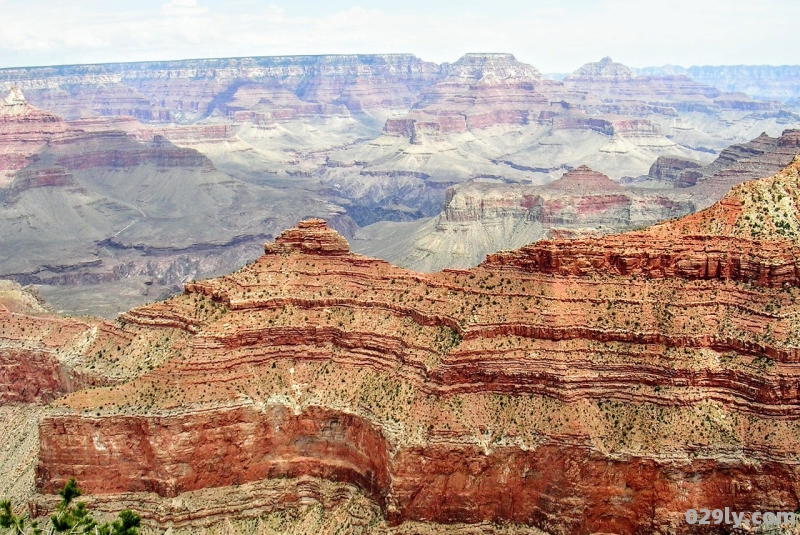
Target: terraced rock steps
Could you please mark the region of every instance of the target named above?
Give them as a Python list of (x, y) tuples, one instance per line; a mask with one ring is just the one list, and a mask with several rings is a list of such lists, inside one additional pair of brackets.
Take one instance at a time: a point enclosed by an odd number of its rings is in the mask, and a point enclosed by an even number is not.
[[(255, 486), (268, 485), (271, 504), (292, 503), (309, 480), (324, 486), (304, 494), (335, 508), (340, 501), (325, 498), (324, 484), (344, 485), (368, 496), (391, 524), (513, 522), (555, 533), (690, 532), (683, 515), (687, 508), (731, 507), (737, 510), (795, 510), (798, 506), (800, 431), (800, 289), (797, 277), (800, 158), (776, 176), (742, 185), (704, 212), (637, 232), (594, 239), (548, 241), (492, 256), (478, 268), (419, 274), (349, 252), (346, 241), (321, 220), (308, 220), (278, 237), (257, 261), (231, 275), (187, 284), (183, 295), (127, 312), (117, 325), (104, 323), (96, 341), (81, 352), (87, 360), (127, 376), (113, 385), (76, 391), (57, 401), (40, 422), (41, 445), (35, 483), (43, 501), (71, 476), (106, 504), (133, 504), (149, 518), (185, 526), (215, 515), (227, 504), (244, 515), (241, 502)], [(172, 499), (205, 494), (216, 506), (187, 516)], [(127, 364), (117, 364), (115, 345)]]

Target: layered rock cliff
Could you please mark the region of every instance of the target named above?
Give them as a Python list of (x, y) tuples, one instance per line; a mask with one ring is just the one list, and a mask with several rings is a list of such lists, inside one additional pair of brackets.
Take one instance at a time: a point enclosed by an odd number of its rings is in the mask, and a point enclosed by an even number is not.
[[(748, 140), (765, 131), (774, 136), (786, 128), (800, 123), (800, 118), (776, 102), (756, 101), (743, 94), (726, 93), (685, 76), (636, 76), (631, 69), (606, 58), (596, 63), (589, 63), (561, 82), (543, 79), (537, 69), (520, 62), (508, 54), (470, 54), (451, 65), (442, 66), (443, 78), (422, 91), (409, 113), (388, 117), (380, 138), (335, 151), (329, 156), (325, 182), (350, 198), (353, 191), (376, 197), (372, 202), (383, 206), (367, 213), (384, 213), (386, 217), (362, 217), (357, 202), (347, 208), (362, 227), (381, 219), (405, 221), (412, 216), (429, 216), (436, 185), (488, 179), (507, 183), (526, 182), (541, 184), (558, 177), (566, 169), (585, 164), (617, 180), (644, 174), (659, 157), (710, 163), (715, 155), (733, 143)], [(398, 176), (417, 178), (385, 192), (375, 182), (390, 183)], [(711, 203), (726, 192), (721, 190)]]
[(587, 276), (616, 272), (625, 275), (641, 275), (649, 278), (676, 277), (691, 279), (712, 279), (735, 280), (761, 286), (800, 285), (798, 265), (799, 223), (795, 198), (800, 188), (800, 156), (796, 156), (789, 166), (773, 177), (740, 184), (712, 207), (682, 219), (659, 224), (637, 233), (627, 233), (594, 240), (544, 241), (523, 248), (516, 253), (491, 255), (486, 264), (505, 264), (513, 257), (528, 269), (543, 272)]
[(7, 187), (13, 176), (14, 172), (24, 167), (30, 157), (40, 150), (52, 136), (62, 133), (67, 129), (65, 122), (58, 116), (38, 109), (28, 104), (19, 88), (12, 88), (0, 107), (0, 188)]
[(420, 143), (422, 137), (428, 135), (436, 136), (453, 132), (465, 132), (470, 129), (484, 128), (499, 124), (526, 124), (537, 117), (541, 109), (549, 108), (549, 100), (537, 88), (541, 81), (541, 75), (535, 67), (518, 62), (512, 54), (467, 54), (454, 63), (445, 67), (447, 75), (442, 81), (424, 93), (414, 106), (410, 115), (400, 118), (387, 120), (385, 128), (386, 133), (409, 136), (412, 142)]
[(598, 62), (586, 64), (564, 79), (565, 84), (574, 89), (591, 92), (606, 98), (634, 98), (644, 100), (645, 95), (649, 95), (652, 101), (669, 102), (681, 101), (677, 108), (688, 111), (694, 106), (704, 106), (743, 110), (768, 110), (775, 107), (774, 103), (766, 101), (754, 101), (745, 94), (733, 92), (725, 93), (716, 88), (683, 75), (636, 76), (632, 70), (624, 65), (615, 62), (608, 56)]
[(422, 271), (435, 271), (446, 267), (465, 268), (477, 265), (489, 254), (504, 249), (516, 248), (549, 237), (598, 235), (641, 227), (694, 212), (696, 207), (690, 195), (671, 191), (625, 187), (603, 175), (584, 166), (580, 166), (545, 186), (509, 185), (474, 182), (449, 188), (441, 215), (414, 227), (407, 235), (393, 227), (375, 228), (376, 236), (369, 235), (366, 230), (357, 234), (358, 238), (370, 237), (357, 245), (359, 251), (387, 259), (409, 268)]
[[(249, 84), (266, 90), (276, 86), (309, 104), (332, 104), (347, 112), (387, 106), (406, 108), (411, 104), (417, 91), (440, 78), (439, 67), (409, 54), (370, 55), (283, 56), (239, 58), (0, 69), (0, 83), (15, 84), (28, 93), (36, 103), (70, 119), (89, 115), (132, 116), (145, 121), (191, 123), (218, 110), (231, 114), (241, 109), (225, 106), (240, 88)], [(279, 107), (275, 109), (277, 115), (290, 108)]]
[(800, 79), (800, 67), (795, 65), (785, 65), (781, 66), (765, 65), (694, 66), (687, 68), (669, 65), (661, 67), (651, 67), (639, 70), (641, 74), (650, 75), (681, 74), (686, 75), (697, 81), (717, 88), (722, 91), (735, 92), (743, 92), (755, 98), (762, 99), (786, 101), (799, 96), (798, 90)]
[(116, 328), (132, 337), (127, 351), (166, 351), (164, 362), (120, 385), (75, 392), (58, 401), (40, 423), (41, 446), (36, 479), (38, 491), (51, 494), (72, 474), (106, 503), (135, 503), (147, 518), (192, 523), (174, 504), (184, 495), (248, 492), (258, 481), (282, 479), (290, 502), (300, 482), (320, 479), (353, 485), (378, 505), (388, 522), (469, 523), (488, 521), (533, 525), (553, 533), (689, 533), (685, 509), (727, 507), (740, 511), (796, 509), (800, 505), (797, 416), (800, 412), (797, 240), (800, 160), (775, 177), (745, 184), (709, 210), (637, 233), (592, 239), (548, 241), (492, 257), (475, 269), (419, 274), (348, 252), (345, 241), (320, 220), (310, 220), (278, 237), (256, 262), (228, 276), (186, 284), (185, 294), (125, 313)]
[(629, 182), (633, 185), (647, 186), (649, 180), (671, 187), (681, 188), (692, 197), (700, 208), (708, 207), (724, 195), (735, 185), (761, 177), (773, 175), (788, 165), (800, 151), (800, 129), (786, 129), (780, 136), (772, 137), (764, 133), (747, 143), (735, 144), (722, 151), (714, 161), (704, 166), (695, 161), (670, 157), (661, 157), (652, 165), (648, 175)]

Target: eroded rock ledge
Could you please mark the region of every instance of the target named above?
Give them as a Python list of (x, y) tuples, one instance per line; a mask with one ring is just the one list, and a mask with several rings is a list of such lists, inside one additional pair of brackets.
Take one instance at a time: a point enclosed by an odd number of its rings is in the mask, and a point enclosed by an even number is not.
[[(118, 325), (104, 325), (96, 343), (83, 351), (86, 358), (128, 375), (128, 382), (71, 393), (42, 422), (37, 487), (50, 494), (74, 474), (91, 494), (135, 497), (146, 491), (165, 497), (279, 478), (313, 477), (354, 486), (370, 496), (392, 523), (411, 520), (443, 523), (501, 521), (529, 524), (554, 533), (689, 533), (683, 514), (687, 508), (730, 507), (735, 510), (795, 510), (800, 504), (800, 422), (800, 288), (783, 267), (796, 251), (798, 162), (780, 175), (735, 189), (726, 200), (699, 214), (630, 235), (575, 241), (554, 241), (495, 256), (473, 270), (420, 274), (350, 253), (344, 240), (320, 221), (308, 221), (281, 235), (258, 261), (229, 276), (187, 284), (184, 295), (129, 311)], [(117, 345), (130, 367), (113, 368), (101, 353)], [(699, 254), (727, 259), (720, 268), (698, 267)], [(132, 366), (155, 355), (153, 370)]]

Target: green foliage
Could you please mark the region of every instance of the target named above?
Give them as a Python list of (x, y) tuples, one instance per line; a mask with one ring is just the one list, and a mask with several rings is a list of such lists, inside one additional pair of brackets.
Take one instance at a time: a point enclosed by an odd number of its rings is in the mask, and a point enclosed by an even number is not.
[(36, 521), (27, 522), (28, 518), (27, 513), (21, 516), (17, 516), (13, 513), (10, 500), (0, 501), (0, 528), (7, 530), (7, 532), (16, 535), (42, 535), (43, 532)]
[(110, 531), (111, 535), (137, 535), (141, 522), (141, 518), (130, 510), (124, 510), (119, 513), (118, 520), (115, 520), (111, 525), (111, 529)]
[[(141, 517), (130, 510), (124, 510), (120, 512), (117, 519), (110, 523), (99, 524), (93, 517), (84, 502), (78, 502), (73, 505), (73, 501), (82, 495), (76, 480), (72, 477), (58, 493), (62, 499), (55, 512), (50, 518), (50, 526), (47, 535), (63, 534), (68, 535), (138, 535), (141, 524)], [(9, 500), (0, 501), (0, 530), (4, 530), (9, 535), (45, 535), (36, 521), (28, 522), (28, 513), (18, 516), (14, 514)]]

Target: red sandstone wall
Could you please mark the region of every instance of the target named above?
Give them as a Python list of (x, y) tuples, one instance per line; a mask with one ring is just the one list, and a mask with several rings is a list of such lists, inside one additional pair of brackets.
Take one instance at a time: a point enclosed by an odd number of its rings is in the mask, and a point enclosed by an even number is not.
[(381, 504), (389, 482), (387, 445), (381, 434), (361, 418), (318, 408), (310, 408), (296, 416), (287, 407), (271, 405), (261, 412), (248, 408), (207, 411), (171, 417), (124, 416), (108, 418), (45, 417), (40, 424), (41, 446), (36, 478), (38, 489), (52, 494), (71, 477), (76, 477), (85, 491), (92, 494), (135, 491), (155, 492), (162, 496), (175, 496), (181, 492), (236, 484), (268, 478), (293, 477), (307, 475), (357, 484)]

